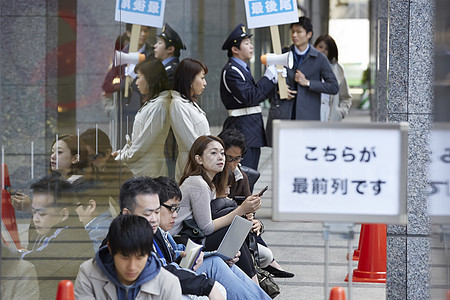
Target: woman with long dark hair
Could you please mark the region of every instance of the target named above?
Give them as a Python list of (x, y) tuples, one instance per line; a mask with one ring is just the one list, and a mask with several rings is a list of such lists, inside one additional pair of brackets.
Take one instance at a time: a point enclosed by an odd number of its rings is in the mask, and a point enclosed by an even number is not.
[(136, 83), (139, 90), (144, 96), (141, 100), (141, 107), (135, 117), (131, 140), (127, 134), (127, 143), (122, 150), (112, 153), (116, 160), (120, 160), (127, 164), (128, 168), (132, 171), (135, 176), (148, 176), (152, 177), (161, 176), (167, 176), (168, 172), (164, 152), (164, 144), (169, 131), (170, 125), (168, 114), (170, 103), (170, 92), (168, 89), (168, 79), (163, 64), (155, 58), (151, 58), (137, 64), (135, 68), (137, 75), (137, 79)]
[(174, 83), (175, 89), (172, 93), (172, 102), (170, 108), (171, 125), (178, 145), (178, 156), (175, 171), (175, 178), (178, 183), (183, 172), (191, 146), (198, 137), (202, 135), (209, 135), (210, 131), (209, 124), (205, 113), (200, 107), (197, 102), (199, 97), (206, 87), (206, 82), (205, 77), (208, 72), (208, 68), (201, 62), (195, 59), (189, 58), (184, 58), (178, 65), (174, 75)]
[[(241, 216), (247, 213), (256, 211), (261, 205), (260, 197), (253, 195), (249, 196), (241, 205), (225, 215), (215, 219), (212, 218), (210, 203), (212, 199), (216, 199), (216, 194), (224, 194), (228, 184), (228, 171), (226, 167), (225, 153), (223, 141), (219, 138), (211, 135), (207, 136), (201, 136), (195, 140), (190, 150), (184, 173), (180, 182), (180, 189), (182, 193), (182, 199), (180, 203), (180, 210), (174, 225), (170, 233), (175, 236), (182, 230), (184, 220), (193, 219), (201, 230), (206, 236), (205, 250), (216, 250), (220, 243), (228, 227), (236, 216)], [(256, 274), (251, 255), (245, 243), (241, 249), (241, 256), (237, 264), (249, 277), (255, 280)]]
[(329, 61), (333, 72), (338, 82), (339, 88), (338, 94), (334, 95), (322, 94), (321, 101), (322, 102), (321, 109), (321, 121), (340, 121), (347, 115), (352, 103), (352, 97), (349, 91), (349, 88), (342, 65), (338, 61), (338, 48), (333, 38), (328, 35), (320, 35), (314, 43), (314, 47), (325, 55)]

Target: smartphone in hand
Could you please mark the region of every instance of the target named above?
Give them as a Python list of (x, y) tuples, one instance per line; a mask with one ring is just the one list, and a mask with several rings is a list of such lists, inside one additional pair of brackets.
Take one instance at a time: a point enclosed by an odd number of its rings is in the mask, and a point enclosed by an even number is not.
[(9, 185), (5, 185), (4, 188), (9, 194), (10, 192), (10, 195), (16, 195), (17, 193), (16, 191), (12, 189)]
[(258, 197), (260, 197), (268, 190), (268, 186), (264, 187), (258, 194), (257, 193)]

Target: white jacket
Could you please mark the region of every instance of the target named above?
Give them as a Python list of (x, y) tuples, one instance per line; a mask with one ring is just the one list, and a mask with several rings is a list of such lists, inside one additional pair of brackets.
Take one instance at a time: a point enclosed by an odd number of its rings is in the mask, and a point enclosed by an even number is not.
[(352, 97), (350, 93), (349, 88), (342, 65), (338, 62), (334, 60), (331, 64), (331, 68), (338, 82), (339, 88), (338, 94), (334, 95), (321, 95), (324, 96), (329, 96), (329, 106), (330, 111), (328, 121), (340, 121), (347, 115), (352, 103)]
[(148, 176), (152, 177), (163, 176), (168, 176), (168, 171), (166, 161), (164, 154), (164, 146), (170, 127), (170, 121), (168, 115), (171, 100), (170, 91), (162, 91), (158, 97), (150, 100), (145, 103), (136, 114), (133, 129), (131, 141), (127, 135), (127, 143), (115, 159), (124, 161), (135, 176)]
[(183, 98), (178, 91), (172, 91), (172, 101), (170, 107), (170, 117), (172, 129), (177, 142), (179, 152), (176, 164), (175, 177), (176, 182), (179, 182), (184, 170), (185, 165), (187, 161), (189, 152), (192, 145), (199, 136), (206, 135), (210, 135), (209, 123), (206, 117), (206, 113), (201, 109), (199, 105), (188, 99)]

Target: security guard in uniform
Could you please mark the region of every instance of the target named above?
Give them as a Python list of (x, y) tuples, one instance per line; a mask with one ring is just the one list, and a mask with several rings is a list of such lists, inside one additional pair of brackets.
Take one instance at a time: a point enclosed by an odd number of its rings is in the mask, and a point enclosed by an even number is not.
[[(182, 50), (186, 50), (186, 48), (177, 32), (170, 27), (166, 22), (163, 28), (157, 39), (157, 41), (154, 46), (154, 52), (155, 58), (159, 59), (164, 65), (169, 82), (169, 86), (172, 90), (174, 87), (174, 73), (179, 62), (180, 52)], [(174, 178), (175, 174), (175, 168), (177, 157), (178, 149), (172, 129), (170, 129), (166, 141), (164, 154), (165, 152), (166, 161), (170, 178)]]
[(157, 39), (157, 41), (154, 47), (154, 54), (156, 58), (160, 60), (163, 64), (166, 70), (167, 75), (169, 80), (170, 87), (173, 88), (174, 82), (174, 73), (177, 66), (179, 62), (180, 52), (182, 50), (186, 50), (186, 48), (177, 32), (170, 27), (166, 22), (163, 28)]
[(245, 136), (248, 149), (243, 158), (242, 165), (257, 169), (261, 151), (260, 148), (267, 145), (266, 141), (260, 104), (273, 92), (277, 79), (277, 72), (275, 66), (269, 66), (266, 70), (264, 76), (256, 83), (246, 62), (252, 58), (253, 54), (253, 46), (250, 40), (252, 34), (248, 34), (244, 25), (240, 23), (231, 33), (222, 46), (222, 50), (227, 50), (229, 59), (222, 71), (220, 87), (221, 100), (228, 111), (228, 117), (223, 125), (223, 129), (231, 128), (235, 128)]

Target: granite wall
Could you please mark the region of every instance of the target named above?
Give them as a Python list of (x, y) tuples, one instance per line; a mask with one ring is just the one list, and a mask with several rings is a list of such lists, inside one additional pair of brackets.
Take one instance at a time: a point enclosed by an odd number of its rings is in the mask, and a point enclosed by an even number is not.
[(380, 68), (377, 79), (378, 121), (397, 122), (409, 122), (407, 193), (407, 226), (388, 226), (387, 269), (387, 299), (427, 299), (431, 298), (430, 289), (430, 242), (431, 228), (429, 218), (426, 191), (430, 156), (429, 141), (433, 118), (433, 79), (434, 1), (424, 0), (378, 0), (379, 48), (378, 64)]

